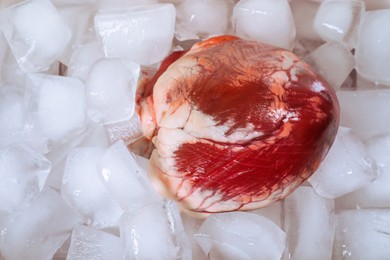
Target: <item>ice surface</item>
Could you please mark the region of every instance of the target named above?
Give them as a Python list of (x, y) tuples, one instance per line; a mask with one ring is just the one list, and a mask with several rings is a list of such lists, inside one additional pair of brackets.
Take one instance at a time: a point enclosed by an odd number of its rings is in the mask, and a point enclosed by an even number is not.
[[(5, 57), (9, 50), (8, 49), (8, 44), (5, 39), (4, 36), (4, 35), (0, 30), (0, 72), (1, 72), (3, 71)], [(0, 82), (3, 82), (2, 77), (1, 73), (0, 74)], [(1, 23), (1, 19), (0, 17), (0, 21)]]
[(67, 156), (71, 150), (77, 147), (87, 147), (91, 146), (100, 147), (106, 149), (109, 147), (109, 143), (103, 127), (99, 126), (88, 126), (88, 128), (84, 131), (65, 143), (56, 146), (53, 150), (46, 154), (47, 158), (51, 161), (53, 167), (49, 176), (47, 183), (50, 187), (60, 190), (61, 188), (63, 175)]
[(132, 117), (128, 120), (120, 122), (109, 124), (104, 125), (107, 135), (111, 143), (114, 143), (120, 140), (123, 140), (127, 145), (134, 142), (139, 139), (143, 137), (143, 133), (141, 128), (141, 124), (139, 116), (137, 113), (134, 113)]
[(388, 72), (390, 69), (390, 48), (387, 47), (390, 45), (390, 31), (387, 26), (390, 22), (390, 9), (385, 10), (371, 11), (365, 13), (360, 27), (357, 45), (355, 54), (358, 72), (366, 78), (373, 81), (389, 84), (390, 82), (390, 75)]
[(233, 13), (232, 20), (235, 34), (240, 37), (259, 41), (284, 48), (291, 49), (295, 38), (295, 26), (291, 11), (287, 0), (276, 0), (272, 1), (262, 0), (243, 0), (238, 2), (234, 8)]
[(92, 7), (85, 5), (68, 5), (66, 6), (61, 6), (58, 10), (59, 13), (64, 22), (65, 22), (71, 31), (71, 38), (65, 49), (62, 53), (60, 57), (58, 58), (61, 62), (67, 66), (69, 65), (70, 58), (73, 51), (75, 47), (83, 43), (83, 42), (87, 36), (88, 29), (92, 24), (90, 17), (91, 17)]
[(204, 220), (202, 219), (196, 218), (182, 212), (181, 217), (185, 231), (188, 236), (190, 240), (192, 251), (192, 259), (201, 260), (207, 260), (209, 259), (205, 254), (195, 239), (195, 235), (200, 227)]
[(51, 259), (57, 250), (70, 234), (73, 227), (83, 222), (80, 216), (67, 206), (56, 191), (49, 189), (45, 189), (38, 198), (33, 201), (29, 206), (13, 213), (0, 221), (0, 252), (8, 259), (16, 260), (37, 259)]
[(79, 80), (74, 78), (48, 75), (44, 74), (31, 74), (29, 77), (29, 92), (27, 92), (26, 97), (28, 104), (28, 108), (36, 119), (36, 122), (41, 130), (49, 139), (57, 141), (68, 137), (84, 128), (86, 123), (86, 111), (85, 88), (83, 83)]
[(285, 248), (285, 233), (275, 224), (267, 218), (252, 213), (236, 212), (211, 215), (207, 218), (202, 225), (196, 235), (196, 239), (205, 253), (211, 259), (280, 259)]
[(387, 112), (390, 111), (390, 89), (358, 90), (341, 90), (336, 93), (340, 104), (340, 122), (342, 126), (351, 128), (364, 139), (366, 139), (374, 136), (380, 134), (390, 133), (390, 113)]
[(23, 130), (25, 119), (25, 111), (24, 106), (23, 97), (17, 93), (13, 91), (7, 91), (4, 96), (0, 96), (0, 146), (4, 147), (16, 141), (20, 141), (20, 139), (16, 137), (17, 133)]
[(6, 9), (6, 23), (3, 28), (5, 36), (17, 61), (22, 69), (27, 72), (38, 72), (47, 70), (50, 66), (62, 53), (66, 47), (71, 37), (71, 31), (63, 20), (54, 6), (47, 0), (31, 0), (22, 2)]
[(355, 66), (355, 61), (354, 57), (349, 49), (345, 46), (337, 42), (327, 42), (316, 49), (307, 57), (304, 59), (307, 61), (321, 74), (334, 89), (340, 88), (343, 83), (347, 78)]
[(297, 39), (303, 43), (309, 41), (317, 41), (321, 39), (320, 37), (314, 29), (313, 25), (316, 14), (319, 8), (319, 4), (312, 1), (300, 1), (302, 0), (297, 1), (293, 0), (295, 1), (290, 1), (291, 9), (295, 23), (296, 29)]
[(24, 98), (16, 87), (12, 85), (7, 86), (3, 85), (4, 95), (0, 97), (0, 147), (5, 147), (12, 144), (19, 143), (25, 143), (42, 153), (46, 153), (48, 150), (48, 139), (42, 134), (40, 130), (29, 121), (25, 105)]
[(326, 199), (316, 194), (311, 187), (302, 186), (285, 199), (284, 207), (285, 213), (285, 229), (287, 236), (288, 251), (286, 252), (290, 259), (310, 260), (311, 259), (322, 259), (326, 260), (331, 259), (332, 253), (333, 241), (335, 229), (334, 202), (333, 200)]
[(64, 172), (61, 192), (65, 201), (81, 214), (90, 220), (93, 225), (98, 227), (115, 226), (123, 212), (115, 201), (111, 197), (104, 185), (98, 170), (98, 163), (105, 151), (103, 148), (93, 147), (85, 147), (81, 148), (77, 148), (69, 152)]
[(153, 189), (147, 175), (138, 164), (134, 156), (127, 148), (123, 141), (119, 141), (112, 145), (103, 155), (98, 166), (102, 178), (107, 189), (118, 204), (125, 210), (133, 210), (147, 205), (154, 201), (159, 201), (160, 199)]
[(107, 149), (111, 144), (109, 140), (104, 127), (102, 126), (98, 126), (91, 124), (89, 125), (88, 126), (87, 131), (83, 133), (83, 138), (79, 146), (82, 147), (91, 147), (89, 146), (101, 147)]
[(363, 210), (353, 210), (341, 211), (337, 216), (335, 244), (333, 259), (337, 260), (346, 259), (360, 260), (375, 259), (388, 259), (390, 252), (390, 209), (380, 210), (375, 209), (369, 210), (361, 209)]
[(175, 35), (178, 40), (182, 41), (192, 39), (203, 39), (217, 35), (226, 34), (229, 23), (229, 12), (230, 2), (223, 0), (183, 0), (177, 7), (177, 11), (176, 30)]
[(89, 74), (90, 69), (93, 64), (98, 60), (104, 57), (103, 46), (101, 42), (102, 41), (94, 40), (86, 43), (82, 45), (76, 46), (71, 56), (69, 63), (67, 75), (71, 77), (77, 78), (85, 82)]
[(157, 5), (140, 6), (125, 8), (114, 10), (103, 10), (97, 13), (94, 19), (95, 29), (102, 40), (105, 54), (109, 58), (119, 58), (132, 60), (143, 65), (149, 65), (161, 61), (169, 52), (171, 48), (174, 33), (175, 21), (175, 7), (171, 4), (155, 4)]
[(26, 74), (20, 67), (11, 51), (7, 51), (5, 54), (4, 59), (4, 65), (3, 63), (1, 67), (0, 65), (1, 70), (1, 74), (2, 82), (9, 84), (21, 89), (24, 87), (26, 79)]
[(63, 6), (67, 6), (84, 5), (95, 4), (97, 2), (102, 0), (51, 0), (51, 1), (54, 5), (62, 8)]
[(277, 225), (282, 228), (283, 227), (283, 223), (282, 221), (284, 214), (283, 209), (283, 205), (281, 201), (277, 201), (266, 207), (251, 211), (251, 213), (257, 214), (261, 216), (263, 216), (274, 222)]
[(390, 135), (382, 135), (371, 138), (367, 140), (367, 144), (368, 150), (373, 158), (376, 160), (379, 170), (379, 175), (373, 182), (361, 189), (353, 193), (351, 199), (353, 199), (355, 204), (356, 204), (361, 208), (379, 208), (390, 207), (390, 189), (389, 191), (390, 183)]
[(328, 154), (318, 169), (309, 179), (309, 181), (317, 193), (326, 198), (335, 198), (354, 191), (372, 182), (377, 176), (377, 167), (375, 162), (368, 152), (366, 146), (351, 129), (340, 127), (333, 145), (330, 149)]
[(73, 229), (69, 250), (66, 259), (69, 260), (103, 260), (122, 259), (123, 252), (121, 243), (120, 238), (108, 233), (99, 230), (91, 227), (81, 225), (77, 226)]
[(365, 8), (364, 2), (357, 0), (344, 1), (342, 0), (328, 0), (330, 1), (325, 1), (321, 4), (314, 21), (314, 28), (319, 35), (326, 41), (334, 41), (346, 43), (351, 48), (355, 47), (357, 38), (357, 34), (361, 18), (364, 12)]
[(46, 180), (51, 168), (51, 164), (44, 156), (27, 145), (23, 144), (16, 144), (0, 150), (0, 213), (11, 212), (28, 204), (39, 195), (45, 184)]
[[(8, 16), (0, 24), (5, 30), (15, 29), (15, 18), (21, 32), (30, 25), (35, 27), (21, 34), (15, 30), (9, 39), (0, 38), (0, 148), (3, 152), (8, 145), (16, 142), (30, 145), (37, 152), (37, 157), (44, 155), (51, 162), (52, 168), (49, 175), (39, 167), (35, 169), (44, 177), (39, 181), (34, 177), (34, 189), (26, 200), (16, 195), (24, 182), (13, 182), (9, 175), (16, 171), (25, 177), (29, 171), (20, 170), (25, 163), (31, 163), (27, 154), (4, 167), (0, 158), (0, 176), (4, 173), (8, 176), (0, 181), (0, 206), (10, 199), (14, 201), (15, 209), (0, 210), (0, 259), (51, 259), (54, 252), (58, 252), (54, 259), (65, 259), (70, 242), (71, 229), (77, 224), (68, 258), (99, 259), (97, 250), (113, 250), (126, 245), (128, 258), (149, 255), (158, 259), (164, 258), (161, 252), (167, 252), (166, 258), (191, 258), (190, 247), (178, 245), (184, 235), (171, 235), (172, 223), (180, 222), (177, 213), (169, 215), (162, 205), (141, 208), (151, 196), (138, 181), (146, 181), (139, 172), (145, 171), (147, 160), (131, 156), (123, 143), (117, 143), (107, 150), (109, 144), (122, 140), (135, 152), (145, 154), (150, 146), (140, 140), (139, 121), (134, 117), (121, 122), (98, 124), (85, 122), (87, 98), (84, 86), (93, 64), (108, 54), (129, 60), (140, 57), (155, 66), (170, 51), (174, 29), (174, 11), (171, 7), (166, 19), (159, 15), (142, 13), (140, 9), (151, 8), (159, 12), (156, 4), (148, 7), (128, 7), (141, 3), (169, 2), (166, 0), (51, 0), (58, 10), (49, 19), (60, 19), (72, 36), (61, 52), (50, 57), (66, 35), (57, 30), (49, 32), (60, 23), (47, 21), (38, 27), (44, 12), (29, 13), (36, 6), (48, 7), (48, 0), (0, 0), (0, 8), (20, 2), (10, 9), (0, 11)], [(320, 197), (306, 186), (287, 199), (251, 213), (240, 213), (237, 220), (223, 220), (218, 224), (213, 220), (206, 232), (225, 226), (219, 237), (196, 235), (208, 255), (203, 251), (198, 243), (192, 238), (193, 259), (245, 259), (253, 251), (252, 259), (264, 259), (261, 249), (270, 249), (274, 243), (266, 228), (241, 217), (253, 214), (270, 224), (263, 216), (287, 230), (290, 250), (284, 251), (284, 239), (277, 248), (276, 260), (283, 252), (290, 252), (290, 258), (303, 259), (308, 255), (312, 259), (330, 258), (329, 251), (322, 253), (330, 244), (325, 237), (319, 244), (315, 242), (327, 227), (331, 233), (331, 223), (325, 221), (332, 214), (330, 201)], [(338, 90), (341, 106), (342, 124), (353, 128), (366, 143), (365, 152), (378, 163), (379, 175), (375, 181), (335, 200), (351, 208), (390, 207), (389, 147), (390, 123), (389, 92), (372, 82), (364, 87), (372, 90), (361, 91), (363, 70), (359, 69), (359, 74), (351, 73), (349, 86), (357, 87), (357, 91)], [(253, 24), (248, 28), (260, 33), (276, 33), (296, 43), (294, 47), (300, 55), (319, 52), (316, 65), (333, 86), (339, 86), (353, 64), (348, 50), (352, 46), (344, 47), (334, 41), (346, 41), (345, 38), (330, 41), (315, 52), (311, 52), (324, 43), (314, 30), (313, 21), (320, 2), (335, 2), (316, 0), (284, 0), (285, 6), (291, 5), (297, 32), (297, 40), (289, 33), (281, 33), (277, 26), (292, 17), (288, 11), (285, 17), (273, 15), (268, 23), (263, 22), (266, 28)], [(251, 1), (226, 0), (195, 1), (173, 0), (179, 11), (188, 4), (195, 15), (188, 32), (204, 37), (218, 33), (216, 28), (226, 28), (225, 6), (246, 4)], [(375, 221), (379, 218), (372, 215), (363, 219), (363, 225), (348, 215), (344, 219), (345, 223), (351, 218), (352, 228), (338, 228), (339, 234), (348, 234), (351, 229), (355, 234), (338, 236), (353, 238), (352, 244), (362, 243), (356, 247), (365, 259), (386, 259), (390, 254), (380, 250), (387, 250), (387, 231)], [(41, 74), (30, 74), (25, 94), (26, 73), (21, 70), (8, 44), (9, 40), (21, 51), (27, 35), (42, 36), (42, 43), (36, 39), (37, 47), (23, 62), (24, 70), (38, 70), (42, 73), (67, 75), (78, 79), (78, 89), (67, 86), (75, 83), (61, 81), (61, 87), (47, 82), (33, 82), (36, 77), (48, 77)], [(357, 58), (361, 59), (364, 50), (378, 49), (379, 57), (372, 56), (383, 68), (380, 77), (388, 77), (385, 54), (387, 37), (383, 39), (384, 48), (378, 41), (357, 51)], [(87, 226), (79, 226), (83, 221), (61, 200), (56, 192), (46, 189), (51, 186), (60, 192), (62, 178), (71, 185), (62, 189), (67, 202), (83, 216)], [(106, 32), (112, 32), (114, 22), (119, 22), (118, 31), (103, 38), (95, 28), (94, 14), (108, 25)], [(183, 216), (188, 235), (195, 235), (203, 221)], [(366, 0), (367, 8), (390, 7), (388, 0)], [(379, 32), (371, 30), (373, 42), (388, 34), (387, 27), (375, 27)], [(156, 34), (166, 41), (166, 48), (146, 44)], [(85, 158), (75, 158), (75, 151), (87, 151), (83, 149), (98, 149), (97, 153)], [(141, 16), (147, 18), (152, 16), (156, 18), (150, 25), (130, 23), (141, 20)], [(74, 111), (80, 111), (79, 104), (84, 104), (84, 116), (79, 126), (73, 120), (82, 117)], [(122, 238), (115, 237), (119, 231), (118, 222), (123, 211), (122, 207), (128, 211), (121, 220)], [(178, 42), (174, 38), (174, 44), (185, 49), (195, 41)], [(81, 99), (73, 98), (62, 107), (64, 99), (69, 99), (64, 88)], [(28, 12), (21, 20), (16, 16), (9, 16), (17, 11)], [(322, 18), (334, 19), (334, 14), (346, 11), (341, 8)], [(123, 259), (112, 251), (105, 259)], [(41, 88), (51, 97), (42, 101), (40, 94)], [(347, 165), (349, 156), (351, 152), (345, 152), (341, 157)], [(141, 42), (125, 40), (140, 39), (143, 32), (148, 38)], [(213, 13), (214, 2), (222, 5), (217, 13)], [(348, 255), (351, 246), (345, 242), (344, 253)], [(279, 1), (267, 1), (268, 6), (277, 6)], [(137, 165), (136, 176), (130, 169), (133, 164)], [(105, 97), (119, 92), (101, 92)], [(222, 219), (223, 213), (207, 219)], [(384, 238), (384, 248), (375, 248)], [(95, 250), (94, 256), (81, 255), (92, 252), (87, 249)], [(353, 255), (338, 258), (360, 259)], [(244, 15), (249, 21), (252, 16), (247, 11)], [(257, 250), (250, 251), (247, 241)], [(288, 208), (292, 209), (285, 217), (284, 210)], [(329, 176), (337, 177), (333, 168)], [(35, 61), (47, 63), (44, 68)], [(67, 130), (68, 124), (74, 124), (74, 128)], [(326, 68), (333, 68), (334, 72), (326, 72)], [(110, 82), (106, 87), (118, 87)], [(123, 99), (110, 104), (119, 105)], [(209, 9), (204, 11), (200, 8), (207, 5)], [(258, 0), (255, 4), (264, 4), (263, 0)], [(104, 73), (99, 73), (99, 84)], [(338, 180), (331, 184), (337, 188)], [(176, 26), (176, 36), (180, 39), (178, 30)], [(131, 20), (134, 13), (140, 15)], [(374, 233), (377, 229), (385, 234)], [(109, 111), (104, 106), (104, 115)], [(344, 181), (348, 185), (357, 183)], [(344, 15), (341, 22), (348, 20)], [(218, 19), (217, 23), (207, 21)], [(207, 26), (201, 29), (203, 21)], [(364, 37), (361, 43), (369, 40)], [(20, 144), (10, 146), (19, 148)], [(15, 202), (21, 199), (26, 202)], [(299, 214), (299, 218), (291, 213)]]
[(86, 87), (88, 102), (88, 115), (91, 120), (105, 124), (106, 123), (112, 123), (129, 120), (133, 114), (135, 109), (135, 97), (140, 70), (140, 65), (134, 62), (118, 59), (100, 59), (92, 67), (86, 82)]
[(97, 6), (98, 10), (102, 10), (106, 9), (110, 10), (115, 9), (121, 9), (126, 8), (130, 6), (143, 5), (158, 4), (159, 1), (157, 0), (100, 0)]
[(126, 259), (147, 259), (154, 260), (187, 259), (191, 259), (191, 249), (189, 240), (184, 230), (178, 209), (170, 200), (164, 204), (160, 203), (151, 205), (135, 211), (129, 211), (125, 213), (121, 219), (120, 232), (121, 237), (125, 245), (125, 255)]

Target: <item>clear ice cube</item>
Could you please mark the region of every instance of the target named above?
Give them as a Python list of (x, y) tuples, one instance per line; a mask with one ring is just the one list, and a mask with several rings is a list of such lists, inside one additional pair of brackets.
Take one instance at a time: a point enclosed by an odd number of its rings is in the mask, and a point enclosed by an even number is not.
[(387, 259), (390, 254), (390, 210), (386, 209), (361, 209), (359, 210), (345, 210), (337, 214), (337, 220), (335, 242), (334, 246), (333, 259), (339, 260), (344, 259), (364, 260), (371, 259)]
[(185, 260), (192, 259), (190, 242), (184, 230), (183, 226), (177, 206), (170, 201), (163, 204), (159, 203), (150, 205), (146, 207), (133, 211), (126, 212), (121, 219), (120, 224), (120, 234), (125, 246), (125, 255), (126, 259), (149, 259), (154, 260), (167, 259), (181, 259)]
[(334, 41), (346, 43), (351, 48), (355, 47), (357, 38), (357, 34), (359, 27), (361, 18), (363, 15), (365, 9), (365, 5), (363, 1), (355, 0), (344, 1), (342, 0), (329, 0), (323, 2), (320, 6), (314, 20), (314, 28), (321, 38), (327, 41)]
[(89, 259), (98, 260), (102, 260), (123, 259), (123, 253), (122, 244), (119, 237), (113, 235), (95, 228), (81, 225), (74, 227), (72, 234), (70, 245), (66, 259), (67, 260), (84, 260)]
[(119, 58), (132, 60), (142, 65), (150, 65), (159, 62), (168, 54), (171, 48), (174, 33), (176, 13), (173, 4), (156, 4), (152, 5), (139, 6), (117, 9), (102, 10), (95, 15), (94, 22), (96, 31), (102, 40), (105, 56), (109, 58)]
[(335, 227), (334, 200), (325, 199), (314, 192), (313, 188), (306, 186), (302, 186), (293, 192), (290, 196), (285, 199), (284, 207), (285, 213), (285, 223), (284, 227), (287, 235), (287, 239), (288, 249), (287, 253), (291, 259), (321, 259), (326, 260), (331, 259), (332, 254), (333, 242)]
[(134, 62), (121, 59), (100, 59), (91, 68), (86, 81), (86, 87), (88, 103), (87, 113), (91, 120), (100, 123), (114, 123), (129, 120), (135, 111), (135, 98), (138, 80), (140, 72), (140, 65)]
[(378, 172), (375, 160), (369, 154), (366, 146), (356, 134), (350, 129), (340, 127), (335, 140), (326, 157), (318, 169), (309, 179), (309, 181), (317, 193), (326, 198), (335, 198), (357, 190), (370, 183), (377, 177)]
[(71, 233), (73, 227), (83, 223), (82, 218), (64, 203), (59, 194), (55, 191), (48, 188), (43, 191), (40, 196), (33, 200), (30, 205), (7, 216), (0, 220), (0, 250), (6, 259), (20, 260), (31, 259), (51, 259), (58, 249)]
[(81, 148), (76, 148), (69, 152), (62, 181), (62, 187), (61, 191), (63, 199), (78, 212), (89, 220), (92, 225), (98, 227), (117, 226), (118, 220), (122, 215), (123, 211), (110, 195), (104, 185), (98, 170), (98, 163), (104, 153), (105, 149), (97, 147), (83, 147)]
[(364, 140), (376, 135), (390, 133), (390, 113), (387, 112), (390, 110), (390, 102), (388, 102), (390, 98), (390, 89), (377, 89), (372, 89), (340, 90), (336, 93), (340, 104), (340, 123), (342, 126), (350, 128), (354, 131)]
[(328, 42), (313, 50), (310, 55), (304, 59), (309, 62), (327, 81), (334, 89), (339, 89), (343, 83), (348, 77), (355, 66), (355, 60), (353, 55), (349, 49), (341, 43), (335, 42)]
[[(237, 3), (233, 10), (232, 22), (235, 34), (241, 38), (255, 40), (288, 49), (291, 49), (294, 43), (296, 30), (293, 18), (289, 4), (287, 0), (276, 0), (272, 1), (264, 0), (242, 0)], [(279, 21), (276, 24), (275, 20)]]
[(222, 0), (184, 0), (176, 7), (177, 13), (176, 28), (175, 37), (181, 41), (192, 39), (205, 39), (217, 35), (226, 34), (228, 29), (229, 21), (230, 5), (228, 1)]
[(74, 78), (41, 74), (30, 74), (28, 78), (28, 89), (26, 92), (26, 101), (28, 105), (28, 109), (35, 124), (42, 132), (45, 136), (54, 141), (62, 141), (80, 131), (85, 127), (86, 121), (86, 109), (85, 86), (80, 80)]
[(390, 44), (390, 30), (388, 30), (388, 24), (390, 24), (390, 9), (383, 9), (385, 10), (370, 11), (365, 13), (361, 22), (355, 54), (357, 66), (357, 71), (363, 76), (371, 81), (389, 84), (390, 82), (390, 74), (388, 73), (390, 69), (390, 48), (388, 47)]
[(112, 196), (115, 201), (125, 210), (133, 210), (147, 205), (154, 201), (159, 202), (161, 199), (155, 192), (152, 187), (149, 179), (146, 174), (138, 164), (134, 156), (122, 141), (119, 141), (112, 145), (103, 155), (98, 165), (99, 170), (105, 186)]
[(32, 0), (28, 1), (23, 1), (6, 9), (4, 14), (6, 17), (3, 27), (4, 34), (13, 53), (20, 67), (27, 72), (39, 72), (47, 70), (54, 61), (62, 54), (71, 38), (71, 31), (50, 1), (46, 0)]
[(285, 248), (286, 236), (284, 232), (273, 222), (265, 217), (251, 213), (237, 212), (230, 212), (228, 213), (222, 213), (209, 216), (203, 223), (195, 236), (204, 253), (212, 259), (280, 259)]

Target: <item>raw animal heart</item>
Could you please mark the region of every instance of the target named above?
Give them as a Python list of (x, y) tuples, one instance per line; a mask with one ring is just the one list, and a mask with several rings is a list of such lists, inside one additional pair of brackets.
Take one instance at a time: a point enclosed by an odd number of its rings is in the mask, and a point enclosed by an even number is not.
[(291, 52), (280, 48), (253, 41), (246, 41), (233, 36), (220, 36), (196, 43), (189, 51), (174, 53), (165, 60), (156, 76), (145, 90), (141, 105), (141, 118), (145, 135), (153, 140), (156, 148), (151, 155), (151, 175), (154, 185), (163, 193), (179, 202), (183, 209), (193, 214), (206, 215), (210, 213), (260, 208), (288, 195), (316, 170), (332, 144), (337, 131), (339, 120), (339, 106), (334, 92), (327, 82), (307, 64)]

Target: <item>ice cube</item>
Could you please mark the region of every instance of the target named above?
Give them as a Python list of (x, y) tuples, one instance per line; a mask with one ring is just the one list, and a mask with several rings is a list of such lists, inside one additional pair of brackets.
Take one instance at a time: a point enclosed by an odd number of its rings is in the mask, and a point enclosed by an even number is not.
[(76, 4), (71, 5), (67, 4), (69, 5), (58, 7), (58, 12), (63, 20), (67, 25), (71, 31), (71, 38), (65, 49), (62, 53), (60, 57), (58, 58), (61, 62), (67, 66), (69, 65), (71, 55), (75, 47), (81, 45), (85, 39), (89, 27), (92, 27), (92, 23), (90, 20), (91, 14), (93, 9), (89, 6), (84, 4), (85, 5), (74, 5)]
[(385, 10), (371, 11), (365, 13), (362, 20), (359, 32), (355, 55), (357, 66), (357, 71), (366, 78), (373, 81), (389, 84), (390, 82), (390, 75), (388, 72), (390, 69), (390, 48), (387, 47), (390, 45), (390, 30), (388, 30), (387, 26), (390, 22), (390, 9), (383, 9)]
[(331, 259), (332, 253), (333, 241), (335, 229), (334, 200), (326, 199), (316, 194), (311, 187), (302, 186), (285, 199), (284, 207), (285, 213), (285, 230), (287, 235), (288, 253), (289, 259)]
[(351, 52), (347, 47), (340, 43), (336, 42), (327, 42), (316, 49), (307, 57), (304, 59), (307, 61), (323, 76), (334, 89), (340, 88), (343, 83), (347, 78), (355, 66), (355, 61), (354, 57)]
[(389, 189), (390, 181), (390, 135), (382, 135), (371, 138), (367, 140), (367, 144), (368, 150), (373, 158), (376, 160), (379, 170), (379, 174), (377, 178), (371, 183), (363, 188), (353, 193), (353, 198), (356, 204), (361, 208), (378, 208), (382, 207), (383, 208), (390, 207), (390, 193)]
[(174, 33), (175, 21), (175, 7), (171, 4), (154, 4), (156, 5), (139, 6), (124, 8), (113, 10), (103, 10), (97, 13), (94, 19), (95, 29), (102, 40), (105, 54), (109, 58), (115, 58), (128, 59), (144, 65), (149, 65), (161, 61), (169, 52), (171, 48)]
[(85, 82), (89, 74), (90, 69), (93, 64), (98, 60), (104, 57), (103, 46), (101, 42), (97, 40), (92, 40), (82, 45), (76, 46), (70, 58), (67, 75), (71, 77), (77, 78)]
[(5, 212), (11, 212), (26, 205), (39, 195), (45, 184), (46, 180), (51, 168), (51, 164), (44, 156), (27, 145), (23, 144), (16, 144), (0, 150), (0, 213)]
[(6, 22), (3, 26), (4, 34), (19, 65), (25, 72), (38, 72), (47, 70), (54, 61), (62, 54), (71, 38), (71, 31), (63, 20), (54, 6), (47, 0), (32, 0), (28, 1), (23, 1), (8, 8), (5, 13), (6, 18)]
[(163, 204), (161, 203), (151, 205), (138, 210), (126, 212), (121, 219), (120, 224), (120, 235), (125, 245), (125, 255), (126, 259), (176, 259), (191, 259), (191, 249), (189, 240), (184, 231), (178, 208), (173, 202), (169, 201)]
[(134, 112), (135, 108), (135, 97), (140, 70), (140, 65), (134, 62), (120, 59), (100, 59), (92, 67), (86, 82), (86, 86), (88, 102), (88, 115), (92, 121), (103, 123), (113, 123), (123, 121), (130, 119)]
[(375, 162), (368, 152), (366, 146), (351, 129), (340, 127), (333, 145), (330, 149), (328, 154), (318, 169), (308, 180), (318, 194), (326, 198), (336, 198), (359, 189), (373, 181), (377, 176), (377, 167)]
[(125, 210), (133, 210), (147, 205), (154, 201), (159, 201), (160, 197), (155, 193), (146, 174), (138, 164), (134, 156), (127, 148), (123, 141), (119, 141), (112, 145), (105, 153), (98, 164), (98, 168), (107, 189), (118, 204)]
[(285, 233), (275, 224), (270, 220), (264, 217), (251, 213), (235, 212), (211, 215), (204, 221), (196, 235), (197, 240), (205, 254), (212, 259), (280, 259), (285, 248)]
[(390, 90), (386, 89), (362, 90), (359, 89), (355, 90), (341, 90), (336, 93), (340, 104), (340, 125), (351, 128), (362, 138), (365, 139), (381, 134), (390, 133), (390, 113), (386, 112), (390, 110), (390, 102), (388, 102), (390, 98)]
[(112, 198), (105, 187), (99, 173), (97, 164), (103, 155), (105, 150), (103, 148), (95, 147), (84, 147), (82, 148), (77, 148), (70, 151), (67, 160), (63, 177), (61, 193), (64, 200), (78, 212), (82, 215), (90, 220), (92, 225), (99, 227), (115, 226), (123, 212), (118, 205)]
[(0, 86), (4, 92), (4, 95), (0, 99), (0, 147), (5, 147), (12, 144), (19, 143), (24, 143), (29, 145), (36, 150), (44, 154), (48, 152), (48, 140), (37, 127), (38, 126), (32, 124), (28, 118), (28, 114), (25, 107), (24, 97), (20, 94), (18, 89), (14, 90), (15, 86)]
[(342, 211), (337, 214), (337, 224), (333, 259), (352, 259), (356, 260), (379, 259), (388, 259), (390, 252), (390, 210), (386, 209), (381, 210), (379, 209), (362, 209), (360, 210), (350, 210)]
[(48, 75), (44, 74), (32, 74), (28, 76), (29, 82), (29, 89), (26, 95), (29, 110), (36, 119), (36, 123), (45, 135), (50, 139), (56, 141), (70, 137), (84, 128), (86, 123), (86, 111), (85, 88), (83, 83), (79, 80), (74, 78)]
[(205, 39), (217, 35), (226, 34), (229, 23), (229, 2), (224, 0), (183, 0), (177, 7), (177, 17), (175, 37), (181, 41), (192, 39)]
[(108, 137), (111, 143), (114, 143), (120, 140), (123, 140), (127, 145), (134, 142), (139, 139), (143, 137), (143, 133), (141, 128), (141, 124), (139, 115), (135, 112), (132, 117), (128, 120), (120, 122), (109, 124), (105, 124), (104, 126)]
[(70, 234), (74, 226), (84, 223), (82, 218), (66, 205), (56, 191), (49, 189), (45, 189), (38, 198), (37, 198), (27, 207), (13, 213), (0, 221), (0, 250), (6, 259), (20, 260), (29, 259), (51, 259), (57, 250)]
[(86, 259), (103, 260), (122, 259), (123, 252), (121, 243), (120, 238), (113, 235), (97, 229), (90, 227), (79, 225), (74, 228), (72, 234), (71, 241), (68, 253), (66, 259), (69, 260), (84, 260)]
[(276, 0), (272, 1), (264, 0), (241, 0), (235, 5), (233, 12), (232, 21), (235, 34), (241, 38), (255, 40), (284, 48), (291, 49), (293, 46), (296, 31), (293, 18), (288, 1), (286, 0)]
[(330, 1), (325, 1), (321, 4), (314, 21), (314, 28), (319, 35), (326, 41), (334, 41), (346, 43), (351, 48), (355, 47), (357, 38), (357, 34), (360, 23), (360, 21), (365, 9), (365, 5), (363, 1), (355, 0), (346, 1), (340, 0), (328, 0)]

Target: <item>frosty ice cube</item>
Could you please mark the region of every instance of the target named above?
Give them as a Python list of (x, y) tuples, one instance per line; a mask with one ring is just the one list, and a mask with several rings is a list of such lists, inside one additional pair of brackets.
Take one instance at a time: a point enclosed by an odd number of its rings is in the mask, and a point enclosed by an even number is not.
[(6, 22), (3, 28), (5, 36), (20, 67), (27, 72), (38, 72), (47, 70), (54, 61), (62, 54), (71, 38), (71, 32), (69, 28), (63, 20), (54, 6), (47, 0), (30, 0), (28, 1), (23, 1), (6, 9), (5, 13), (6, 19), (4, 19)]

